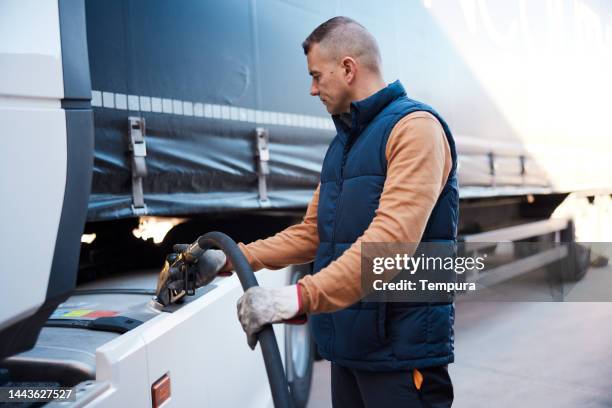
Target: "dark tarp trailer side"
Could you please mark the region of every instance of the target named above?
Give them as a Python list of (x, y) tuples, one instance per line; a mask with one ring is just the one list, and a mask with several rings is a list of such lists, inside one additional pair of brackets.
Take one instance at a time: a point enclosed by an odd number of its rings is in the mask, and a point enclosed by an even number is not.
[[(128, 117), (144, 117), (147, 175), (142, 180), (147, 215), (171, 216), (248, 209), (304, 209), (316, 185), (325, 151), (335, 132), (330, 118), (319, 101), (309, 95), (309, 76), (300, 44), (317, 25), (335, 15), (347, 15), (364, 24), (376, 37), (382, 52), (386, 81), (401, 79), (410, 96), (432, 105), (447, 119), (455, 135), (459, 155), (458, 170), (461, 199), (557, 193), (610, 188), (612, 171), (608, 160), (603, 159), (610, 146), (602, 116), (590, 115), (590, 128), (582, 127), (584, 105), (569, 104), (558, 104), (559, 97), (549, 93), (551, 73), (543, 69), (552, 61), (573, 61), (565, 50), (546, 58), (553, 50), (546, 48), (550, 33), (530, 29), (534, 27), (553, 27), (556, 16), (529, 4), (524, 13), (515, 5), (500, 6), (490, 17), (505, 23), (525, 17), (525, 28), (533, 38), (528, 42), (526, 33), (507, 48), (483, 28), (488, 10), (480, 4), (472, 11), (465, 2), (449, 3), (389, 0), (380, 5), (350, 1), (316, 2), (285, 0), (182, 0), (176, 3), (163, 0), (86, 0), (87, 33), (95, 124), (95, 163), (88, 221), (96, 221), (132, 217), (143, 213), (133, 211), (132, 178)], [(265, 184), (269, 200), (261, 201), (255, 137), (255, 128), (266, 128), (269, 135), (269, 171)], [(568, 23), (579, 17), (580, 8), (565, 1), (558, 4)], [(599, 89), (580, 87), (571, 92), (597, 96), (612, 83), (602, 76)], [(558, 66), (558, 75), (569, 69), (565, 80), (580, 83), (583, 73), (566, 64)], [(505, 61), (508, 54), (531, 63), (509, 65)], [(581, 50), (577, 25), (566, 35), (578, 35), (574, 44)], [(553, 119), (546, 116), (531, 123), (554, 106)], [(503, 91), (511, 84), (513, 92)]]

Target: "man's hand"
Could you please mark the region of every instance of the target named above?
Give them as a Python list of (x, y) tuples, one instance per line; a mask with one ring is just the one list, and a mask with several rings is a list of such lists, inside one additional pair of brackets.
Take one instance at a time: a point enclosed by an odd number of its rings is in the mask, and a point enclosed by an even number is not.
[[(190, 272), (195, 274), (196, 278), (196, 288), (204, 286), (210, 283), (222, 269), (225, 266), (227, 258), (222, 250), (211, 249), (206, 251), (198, 258), (187, 264)], [(168, 286), (171, 290), (181, 290), (184, 286), (183, 278), (182, 274), (171, 269)], [(173, 248), (174, 253), (168, 256), (175, 258), (181, 253), (187, 250), (190, 244), (175, 244)]]
[(299, 289), (297, 285), (292, 285), (277, 289), (266, 288), (257, 286), (249, 289), (237, 301), (238, 317), (244, 330), (247, 335), (247, 341), (250, 348), (254, 349), (257, 342), (256, 334), (267, 324), (280, 322), (294, 318), (298, 313), (300, 309)]

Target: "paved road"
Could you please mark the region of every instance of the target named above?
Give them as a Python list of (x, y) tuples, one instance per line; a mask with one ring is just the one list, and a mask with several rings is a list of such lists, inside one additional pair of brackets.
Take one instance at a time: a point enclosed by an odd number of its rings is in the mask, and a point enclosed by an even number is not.
[[(564, 302), (475, 302), (458, 300), (457, 305), (456, 330), (456, 361), (450, 369), (455, 387), (455, 408), (523, 407), (588, 408), (612, 407), (612, 303)], [(591, 269), (585, 279), (570, 292), (568, 299), (600, 299), (612, 298), (612, 267)], [(330, 407), (329, 366), (328, 362), (317, 362), (309, 408)], [(530, 278), (539, 281), (535, 272), (521, 279)]]

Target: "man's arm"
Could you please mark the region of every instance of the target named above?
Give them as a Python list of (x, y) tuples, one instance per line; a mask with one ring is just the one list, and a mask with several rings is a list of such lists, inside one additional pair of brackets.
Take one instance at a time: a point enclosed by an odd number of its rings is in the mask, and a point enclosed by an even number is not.
[(441, 125), (433, 115), (425, 112), (414, 112), (401, 119), (392, 130), (386, 146), (387, 168), (387, 175), (376, 214), (370, 225), (361, 237), (335, 261), (314, 275), (307, 275), (299, 281), (302, 301), (301, 312), (306, 313), (330, 312), (344, 308), (356, 302), (362, 297), (361, 288), (361, 242), (392, 242), (419, 243), (432, 210), (446, 181), (452, 165), (450, 149)]
[[(247, 245), (240, 243), (239, 246), (243, 253), (247, 258), (252, 268), (256, 271), (263, 268), (272, 269), (278, 269), (295, 264), (302, 264), (310, 262), (314, 259), (319, 243), (317, 223), (317, 211), (320, 185), (317, 187), (309, 204), (305, 215), (301, 223), (289, 227), (271, 237), (262, 240), (258, 240)], [(228, 265), (224, 270), (231, 269), (231, 265)]]

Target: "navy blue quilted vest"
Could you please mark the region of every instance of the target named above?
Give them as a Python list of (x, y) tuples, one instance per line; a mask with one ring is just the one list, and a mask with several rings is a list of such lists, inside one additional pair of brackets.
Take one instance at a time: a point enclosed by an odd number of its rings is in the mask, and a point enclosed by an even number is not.
[[(396, 81), (370, 97), (351, 104), (351, 126), (347, 126), (339, 117), (333, 117), (338, 133), (330, 144), (323, 163), (318, 211), (318, 228), (320, 243), (313, 268), (316, 273), (336, 259), (362, 235), (374, 218), (385, 180), (387, 164), (385, 153), (388, 138), (393, 127), (404, 116), (415, 111), (427, 111), (434, 115), (442, 125), (449, 143), (453, 161), (452, 170), (427, 223), (422, 241), (455, 241), (458, 218), (458, 190), (456, 174), (456, 153), (453, 137), (445, 121), (429, 106), (408, 98), (400, 82)], [(420, 368), (447, 364), (453, 361), (454, 321), (454, 307), (452, 303), (434, 304), (358, 302), (346, 309), (332, 313), (324, 313), (311, 316), (310, 323), (320, 356), (344, 366), (371, 371), (391, 371), (409, 368)]]

